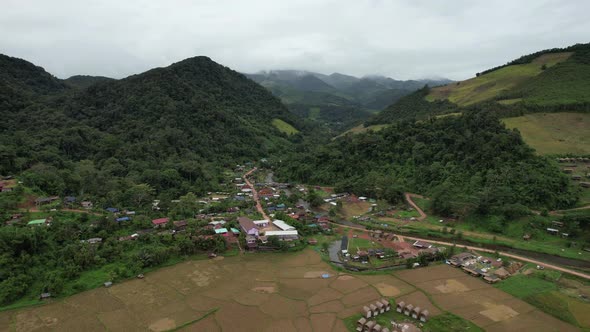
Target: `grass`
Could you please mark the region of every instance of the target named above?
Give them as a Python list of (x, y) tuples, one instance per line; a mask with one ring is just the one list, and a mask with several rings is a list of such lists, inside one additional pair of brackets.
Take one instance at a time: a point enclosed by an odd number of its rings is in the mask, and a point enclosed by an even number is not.
[(280, 131), (288, 135), (290, 135), (298, 133), (299, 131), (291, 125), (284, 121), (280, 119), (273, 119), (272, 121), (272, 125), (274, 126)]
[(590, 154), (590, 113), (577, 113), (564, 112), (560, 113), (538, 113), (530, 114), (518, 117), (502, 119), (508, 128), (517, 128), (520, 132), (525, 142), (536, 150), (540, 154), (544, 155), (553, 154)]
[(366, 132), (370, 130), (375, 131), (379, 131), (388, 126), (387, 124), (383, 124), (373, 125), (366, 127), (362, 124), (348, 130), (334, 138), (335, 139), (339, 137), (344, 136), (349, 133), (354, 134), (358, 134)]
[(511, 65), (471, 79), (457, 83), (452, 83), (441, 87), (433, 88), (426, 99), (430, 101), (444, 99), (446, 99), (461, 106), (465, 106), (491, 99), (502, 94), (504, 91), (512, 89), (531, 78), (536, 76), (543, 72), (542, 65), (546, 65), (548, 68), (567, 59), (572, 53), (554, 53), (541, 56), (529, 64)]
[(501, 282), (494, 285), (497, 288), (519, 298), (524, 299), (531, 296), (542, 293), (557, 290), (557, 285), (553, 282), (545, 280), (533, 275), (529, 276), (520, 274), (511, 277)]

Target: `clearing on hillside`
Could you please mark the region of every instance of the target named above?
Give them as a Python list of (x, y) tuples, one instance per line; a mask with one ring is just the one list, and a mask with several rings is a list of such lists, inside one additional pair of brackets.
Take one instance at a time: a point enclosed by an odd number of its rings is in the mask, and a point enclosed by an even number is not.
[(290, 135), (298, 133), (299, 131), (291, 125), (284, 121), (280, 119), (273, 119), (272, 124), (274, 126), (280, 131), (286, 134)]
[(480, 76), (463, 81), (449, 84), (444, 86), (433, 88), (426, 99), (430, 101), (446, 99), (460, 106), (465, 106), (493, 98), (504, 91), (515, 87), (519, 84), (543, 72), (542, 67), (544, 65), (548, 68), (558, 63), (566, 60), (571, 56), (572, 52), (565, 52), (561, 53), (553, 53), (541, 55), (528, 64), (512, 65), (490, 72)]
[(540, 113), (530, 114), (518, 117), (504, 119), (503, 121), (508, 128), (518, 128), (526, 143), (535, 149), (537, 153), (545, 155), (550, 154), (576, 154), (581, 155), (590, 154), (590, 114), (586, 113), (572, 113), (565, 112), (561, 113)]

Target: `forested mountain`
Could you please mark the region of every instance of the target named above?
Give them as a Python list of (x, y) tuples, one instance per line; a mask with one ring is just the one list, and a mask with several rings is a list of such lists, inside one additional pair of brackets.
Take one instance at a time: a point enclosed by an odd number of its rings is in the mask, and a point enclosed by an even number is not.
[(450, 107), (455, 107), (457, 113), (467, 109), (477, 109), (498, 112), (505, 116), (510, 116), (533, 112), (560, 111), (590, 111), (590, 49), (590, 44), (578, 44), (567, 48), (546, 50), (527, 55), (503, 65), (476, 74), (476, 77), (464, 81), (456, 82), (415, 93), (394, 103), (372, 119), (368, 120), (366, 124), (387, 123), (392, 121), (415, 118), (419, 119), (446, 113)]
[(68, 78), (64, 80), (67, 85), (74, 88), (86, 88), (97, 83), (113, 80), (115, 79), (102, 76), (77, 75)]
[(399, 121), (378, 131), (345, 135), (324, 146), (318, 146), (311, 143), (304, 148), (305, 152), (295, 155), (281, 164), (277, 173), (286, 179), (294, 179), (301, 182), (336, 186), (336, 191), (347, 191), (393, 201), (400, 200), (404, 191), (416, 192), (433, 197), (433, 208), (442, 215), (489, 214), (508, 216), (526, 211), (525, 207), (544, 208), (561, 208), (572, 206), (577, 200), (578, 190), (551, 160), (535, 155), (533, 150), (524, 143), (518, 132), (507, 130), (493, 113), (479, 111), (454, 117), (432, 118), (426, 121)]
[(48, 194), (70, 194), (101, 199), (105, 204), (125, 204), (128, 200), (127, 192), (136, 185), (146, 183), (160, 195), (175, 197), (190, 191), (201, 192), (217, 188), (222, 167), (287, 151), (292, 147), (290, 138), (271, 125), (273, 119), (280, 119), (296, 127), (300, 126), (297, 118), (266, 90), (241, 74), (220, 65), (205, 57), (190, 58), (165, 68), (158, 68), (120, 80), (103, 80), (84, 89), (68, 89), (66, 84), (24, 60), (2, 57), (2, 66), (10, 71), (2, 70), (2, 87), (0, 100), (13, 100), (14, 91), (29, 91), (22, 103), (8, 105), (12, 112), (6, 112), (3, 104), (3, 120), (0, 124), (0, 174), (22, 173), (24, 183)]
[(374, 113), (384, 108), (400, 98), (428, 84), (434, 86), (448, 83), (450, 80), (416, 80), (400, 81), (381, 76), (370, 76), (359, 78), (353, 76), (336, 73), (329, 75), (306, 71), (284, 70), (275, 70), (253, 74), (246, 75), (268, 89), (285, 103), (292, 112), (300, 116), (323, 124), (337, 131), (368, 118)]

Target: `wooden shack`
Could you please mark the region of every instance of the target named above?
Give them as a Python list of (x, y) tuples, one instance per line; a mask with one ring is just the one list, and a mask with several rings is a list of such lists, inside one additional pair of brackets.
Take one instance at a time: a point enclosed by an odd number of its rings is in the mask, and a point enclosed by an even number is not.
[(406, 305), (405, 302), (401, 301), (402, 302), (397, 303), (396, 307), (396, 311), (399, 313), (403, 313), (404, 310)]
[(429, 312), (428, 310), (424, 310), (420, 313), (419, 318), (419, 320), (423, 322), (426, 322), (428, 320), (429, 316)]

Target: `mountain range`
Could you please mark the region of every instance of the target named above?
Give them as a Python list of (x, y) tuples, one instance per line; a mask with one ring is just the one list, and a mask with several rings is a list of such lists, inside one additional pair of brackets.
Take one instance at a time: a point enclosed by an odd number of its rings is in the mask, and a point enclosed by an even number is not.
[(358, 78), (354, 76), (337, 73), (327, 75), (314, 72), (293, 70), (273, 70), (260, 72), (255, 74), (245, 74), (251, 79), (265, 87), (281, 100), (294, 113), (303, 118), (318, 122), (336, 130), (348, 127), (353, 124), (369, 118), (373, 114), (388, 106), (400, 98), (426, 85), (436, 86), (452, 82), (447, 79), (409, 80), (403, 81), (377, 75)]

